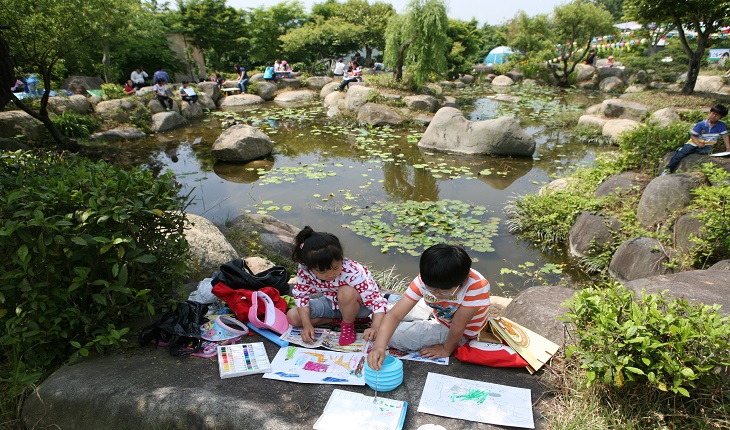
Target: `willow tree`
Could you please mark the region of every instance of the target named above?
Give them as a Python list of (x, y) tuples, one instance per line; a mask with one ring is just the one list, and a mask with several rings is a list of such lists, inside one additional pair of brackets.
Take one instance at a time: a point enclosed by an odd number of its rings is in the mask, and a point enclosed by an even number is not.
[(448, 22), (446, 9), (442, 0), (411, 0), (403, 14), (391, 16), (386, 29), (386, 44), (384, 56), (386, 65), (393, 69), (396, 81), (402, 81), (404, 66), (408, 69), (413, 87), (421, 87), (429, 78), (442, 76), (447, 70), (446, 52), (452, 47), (447, 36)]
[[(679, 33), (679, 39), (684, 50), (688, 56), (688, 76), (681, 93), (689, 94), (693, 92), (705, 52), (712, 42), (710, 36), (730, 22), (730, 1), (704, 0), (624, 0), (624, 9), (625, 15), (644, 24), (655, 23), (672, 23)], [(697, 33), (696, 44), (690, 44), (685, 29), (689, 29)]]

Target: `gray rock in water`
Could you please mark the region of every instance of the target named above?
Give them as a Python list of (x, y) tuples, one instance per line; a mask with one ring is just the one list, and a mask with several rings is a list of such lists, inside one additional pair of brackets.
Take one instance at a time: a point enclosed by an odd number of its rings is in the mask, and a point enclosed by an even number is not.
[(612, 194), (619, 195), (623, 195), (631, 192), (635, 190), (643, 190), (652, 179), (650, 176), (642, 173), (632, 172), (623, 172), (611, 177), (598, 187), (595, 193), (597, 197), (607, 196)]
[(174, 111), (168, 112), (163, 112), (152, 115), (152, 120), (151, 129), (156, 132), (160, 132), (170, 130), (187, 124), (187, 120), (183, 116), (178, 113)]
[(454, 108), (444, 107), (437, 112), (417, 146), (423, 148), (471, 154), (490, 154), (497, 155), (530, 156), (534, 153), (536, 144), (535, 140), (522, 130), (517, 119), (510, 117), (503, 117), (495, 119), (473, 122), (466, 119), (461, 111)]
[(283, 222), (277, 219), (267, 215), (255, 214), (244, 215), (234, 218), (229, 224), (228, 229), (232, 231), (238, 231), (248, 235), (254, 234), (258, 235), (264, 249), (278, 254), (287, 258), (291, 257), (292, 249), (294, 245), (294, 240), (301, 228)]
[(288, 89), (295, 90), (301, 88), (301, 82), (300, 78), (282, 78), (277, 81), (277, 87), (280, 89)]
[(690, 301), (712, 305), (717, 304), (722, 306), (719, 311), (724, 316), (730, 315), (730, 297), (727, 293), (730, 285), (730, 270), (693, 270), (672, 274), (662, 275), (633, 280), (624, 284), (626, 288), (638, 294), (645, 289), (648, 293), (665, 292), (671, 298), (677, 298), (682, 297)]
[(593, 214), (587, 211), (583, 211), (576, 219), (569, 233), (569, 246), (571, 255), (577, 257), (586, 257), (599, 254), (608, 249), (613, 245), (614, 239), (614, 234), (620, 230), (620, 221), (614, 217), (605, 217), (599, 214)]
[(222, 93), (216, 82), (202, 82), (197, 84), (198, 89), (203, 93), (209, 96), (212, 101), (215, 102), (221, 97), (222, 97)]
[(252, 160), (263, 157), (271, 153), (273, 149), (273, 143), (267, 135), (258, 129), (244, 124), (239, 124), (231, 127), (222, 132), (211, 148), (211, 154), (218, 160), (233, 162), (243, 162)]
[(280, 93), (273, 100), (278, 103), (292, 104), (301, 103), (306, 103), (312, 101), (315, 97), (315, 93), (310, 90), (298, 90), (294, 91), (288, 91)]
[(137, 128), (129, 126), (122, 126), (109, 130), (93, 134), (88, 138), (93, 141), (97, 140), (108, 141), (134, 140), (146, 137), (146, 134)]
[(49, 111), (59, 115), (66, 111), (68, 111), (79, 114), (89, 114), (92, 108), (89, 100), (84, 95), (73, 95), (68, 97), (60, 96), (54, 97), (50, 97), (48, 101), (48, 107)]
[(523, 291), (509, 303), (501, 315), (537, 333), (559, 345), (567, 341), (565, 337), (565, 324), (557, 318), (564, 315), (567, 310), (561, 304), (574, 295), (575, 290), (569, 288), (557, 286), (539, 286), (529, 288)]
[(45, 128), (41, 122), (25, 112), (18, 110), (0, 112), (0, 138), (6, 138), (11, 139), (21, 135), (30, 140), (35, 141), (40, 141), (45, 132)]
[(415, 95), (403, 97), (404, 103), (411, 109), (426, 111), (431, 112), (435, 112), (439, 109), (439, 104), (438, 100), (434, 97), (429, 95)]
[(358, 122), (375, 126), (397, 125), (403, 121), (403, 118), (392, 109), (390, 107), (373, 103), (367, 103), (361, 107), (358, 112)]
[(320, 91), (320, 98), (324, 99), (325, 98), (331, 93), (336, 91), (340, 84), (339, 82), (333, 82), (326, 84)]
[(657, 177), (650, 182), (642, 194), (637, 210), (637, 220), (646, 228), (651, 228), (660, 222), (664, 221), (667, 216), (684, 207), (693, 199), (692, 191), (700, 186), (708, 184), (704, 174), (698, 173), (684, 173)]
[(355, 112), (359, 110), (363, 105), (367, 103), (371, 90), (371, 88), (363, 86), (353, 86), (348, 89), (345, 98), (344, 106), (346, 110)]
[(264, 102), (263, 98), (257, 95), (249, 94), (239, 94), (237, 95), (231, 95), (223, 97), (220, 101), (220, 108), (224, 109), (227, 108), (241, 107), (259, 104)]
[(219, 269), (221, 265), (238, 257), (236, 251), (217, 227), (210, 221), (198, 215), (187, 213), (186, 216), (187, 220), (184, 232), (186, 239), (190, 245), (191, 253), (191, 260), (188, 266), (193, 269), (193, 276), (191, 281), (197, 280), (210, 276)]
[(576, 81), (579, 82), (592, 81), (597, 70), (592, 66), (583, 64), (576, 65)]
[(100, 116), (103, 120), (109, 120), (120, 124), (128, 122), (131, 117), (144, 118), (149, 118), (150, 112), (138, 97), (130, 97), (126, 98), (99, 102), (95, 107), (95, 113)]
[(181, 102), (181, 115), (185, 118), (189, 120), (195, 119), (200, 117), (204, 115), (203, 107), (201, 103), (197, 102), (195, 103)]
[(276, 90), (276, 84), (269, 82), (259, 82), (257, 90), (257, 94), (264, 100), (268, 101), (274, 99)]
[(321, 91), (322, 88), (329, 83), (333, 82), (333, 79), (331, 77), (323, 76), (314, 76), (307, 79), (306, 84), (308, 88), (314, 91)]
[(609, 274), (615, 279), (621, 282), (625, 282), (633, 280), (673, 272), (666, 264), (671, 258), (665, 251), (661, 243), (654, 239), (650, 238), (635, 238), (626, 241), (619, 246), (615, 252), (609, 265)]

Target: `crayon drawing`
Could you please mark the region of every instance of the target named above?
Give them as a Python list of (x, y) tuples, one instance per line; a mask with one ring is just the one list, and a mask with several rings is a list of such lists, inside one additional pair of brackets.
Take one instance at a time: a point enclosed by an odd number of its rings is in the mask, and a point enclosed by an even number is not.
[(491, 424), (525, 428), (534, 428), (534, 422), (532, 410), (531, 391), (526, 389), (472, 380), (462, 379), (429, 372), (420, 401), (418, 411), (435, 415)]
[(271, 372), (264, 374), (264, 378), (303, 383), (312, 383), (346, 385), (364, 385), (363, 369), (366, 355), (359, 353), (344, 353), (331, 351), (317, 350), (289, 346), (280, 349), (271, 364)]

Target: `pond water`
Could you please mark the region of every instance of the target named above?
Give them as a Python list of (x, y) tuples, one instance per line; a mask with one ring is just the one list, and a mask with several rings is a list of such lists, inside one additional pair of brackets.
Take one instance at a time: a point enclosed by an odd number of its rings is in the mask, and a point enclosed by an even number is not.
[[(574, 278), (581, 276), (562, 252), (542, 252), (538, 246), (520, 241), (507, 230), (503, 208), (506, 202), (518, 195), (533, 192), (566, 169), (590, 163), (599, 151), (612, 150), (569, 141), (563, 132), (544, 125), (565, 110), (582, 110), (587, 106), (601, 101), (598, 95), (563, 93), (544, 90), (533, 94), (496, 95), (488, 87), (465, 93), (473, 102), (463, 108), (467, 116), (474, 120), (506, 115), (518, 116), (525, 130), (537, 139), (537, 149), (533, 158), (516, 158), (455, 155), (419, 150), (416, 143), (426, 127), (415, 125), (398, 130), (331, 125), (321, 105), (286, 108), (270, 103), (238, 113), (239, 117), (268, 134), (275, 143), (274, 153), (270, 157), (243, 165), (220, 163), (211, 158), (209, 149), (221, 131), (220, 118), (214, 115), (186, 128), (152, 136), (132, 148), (132, 152), (150, 154), (154, 168), (171, 169), (192, 199), (188, 211), (222, 224), (243, 213), (264, 213), (299, 227), (310, 225), (316, 230), (331, 232), (340, 238), (347, 256), (368, 265), (373, 270), (385, 270), (395, 266), (395, 273), (409, 279), (418, 273), (418, 255), (424, 248), (415, 242), (447, 239), (464, 244), (475, 261), (472, 266), (491, 281), (494, 294), (510, 296), (535, 283), (534, 277), (502, 272), (508, 268), (524, 273), (541, 269), (548, 271), (564, 264), (563, 272)], [(544, 278), (556, 283), (562, 275), (548, 272)], [(432, 228), (443, 229), (435, 234)]]

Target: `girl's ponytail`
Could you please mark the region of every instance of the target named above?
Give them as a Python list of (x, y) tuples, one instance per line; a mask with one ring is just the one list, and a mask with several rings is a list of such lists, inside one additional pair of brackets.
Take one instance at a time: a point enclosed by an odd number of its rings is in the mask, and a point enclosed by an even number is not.
[(331, 268), (334, 261), (342, 261), (344, 252), (338, 238), (332, 234), (323, 232), (315, 232), (310, 226), (306, 226), (296, 235), (294, 246), (292, 252), (292, 260), (309, 268), (325, 271)]
[(309, 226), (305, 226), (296, 236), (292, 253), (292, 260), (298, 263), (302, 263), (301, 257), (305, 241), (314, 234), (314, 230)]

